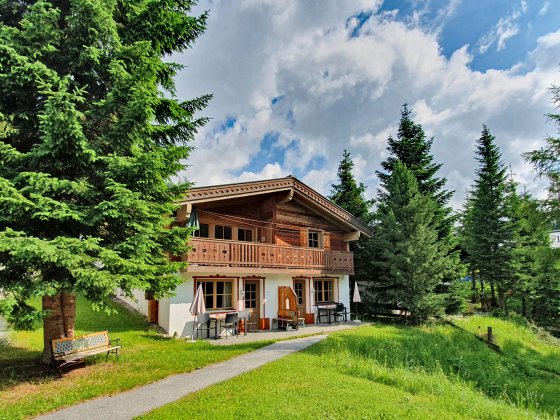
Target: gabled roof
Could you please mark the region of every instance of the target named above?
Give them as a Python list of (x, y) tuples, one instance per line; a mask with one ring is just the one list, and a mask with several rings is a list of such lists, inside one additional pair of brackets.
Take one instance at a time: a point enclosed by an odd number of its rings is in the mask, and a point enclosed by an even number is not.
[(337, 221), (341, 224), (352, 230), (358, 230), (367, 237), (371, 237), (371, 232), (368, 226), (352, 214), (332, 202), (296, 178), (290, 175), (284, 178), (271, 179), (267, 180), (202, 187), (197, 187), (189, 189), (188, 196), (179, 204), (199, 204), (217, 201), (235, 199), (278, 192), (287, 192), (297, 196), (303, 202), (308, 206), (313, 208), (324, 214), (328, 217)]

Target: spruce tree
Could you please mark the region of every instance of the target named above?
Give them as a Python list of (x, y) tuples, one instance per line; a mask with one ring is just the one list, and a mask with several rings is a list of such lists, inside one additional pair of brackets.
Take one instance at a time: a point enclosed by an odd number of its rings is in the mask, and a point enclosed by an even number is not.
[(430, 195), (441, 207), (443, 211), (442, 216), (448, 216), (451, 212), (446, 207), (453, 193), (445, 190), (446, 179), (435, 176), (442, 165), (433, 162), (434, 158), (431, 154), (431, 148), (434, 138), (427, 139), (422, 126), (414, 122), (411, 116), (412, 112), (405, 103), (401, 112), (397, 138), (389, 137), (387, 150), (390, 154), (386, 161), (380, 163), (385, 172), (376, 171), (382, 185), (386, 186), (388, 180), (398, 162), (404, 163), (414, 175), (419, 185), (419, 189), (421, 193)]
[[(371, 208), (373, 204), (373, 200), (367, 200), (364, 196), (366, 186), (362, 183), (357, 183), (352, 172), (354, 164), (348, 151), (344, 150), (342, 159), (339, 165), (337, 174), (339, 183), (332, 185), (330, 200), (360, 219), (365, 223), (369, 223), (372, 219)], [(361, 236), (358, 241), (350, 243), (350, 248), (354, 255), (354, 260), (355, 274), (349, 278), (351, 282), (359, 282), (366, 283), (369, 279), (368, 275), (370, 239), (365, 237)]]
[(377, 223), (375, 227), (373, 239), (377, 257), (374, 263), (378, 268), (379, 281), (384, 285), (384, 297), (390, 299), (391, 304), (398, 304), (409, 309), (414, 322), (420, 322), (429, 316), (443, 311), (443, 296), (435, 293), (436, 287), (445, 277), (458, 275), (453, 241), (439, 238), (438, 229), (438, 205), (433, 198), (420, 192), (419, 185), (413, 173), (402, 162), (396, 162), (390, 176), (386, 180), (385, 198), (379, 205), (375, 218)]
[(342, 159), (339, 165), (337, 174), (339, 183), (332, 185), (331, 194), (329, 199), (367, 224), (371, 217), (370, 210), (374, 201), (365, 199), (364, 194), (367, 187), (362, 183), (357, 183), (352, 172), (354, 164), (348, 151), (344, 150)]
[[(533, 302), (532, 317), (541, 324), (555, 328), (555, 333), (560, 336), (560, 263), (560, 249), (546, 249), (538, 254), (538, 262), (540, 269), (535, 282), (535, 287), (532, 298)], [(548, 136), (545, 140), (544, 146), (537, 150), (524, 154), (525, 160), (533, 165), (538, 176), (545, 178), (549, 181), (548, 190), (548, 196), (545, 202), (546, 210), (551, 220), (550, 229), (560, 227), (560, 137)], [(560, 108), (560, 86), (552, 85), (551, 90), (554, 105)], [(560, 114), (550, 113), (547, 118), (555, 125), (560, 133)]]
[[(189, 48), (205, 28), (206, 15), (189, 17), (192, 1), (139, 0), (131, 1), (81, 0), (56, 2), (1, 0), (0, 5), (0, 232), (0, 288), (6, 297), (2, 302), (2, 311), (16, 328), (32, 328), (35, 321), (44, 319), (44, 361), (50, 358), (49, 339), (73, 335), (76, 293), (83, 295), (97, 308), (106, 308), (106, 299), (118, 287), (131, 297), (133, 288), (144, 289), (160, 297), (183, 281), (176, 274), (182, 264), (169, 261), (168, 254), (182, 254), (186, 248), (188, 229), (179, 227), (170, 228), (176, 200), (184, 196), (189, 185), (170, 183), (170, 178), (184, 168), (190, 150), (188, 143), (206, 120), (193, 115), (204, 108), (210, 97), (206, 96), (183, 102), (175, 98), (173, 78), (181, 67), (163, 57)], [(33, 297), (42, 297), (42, 310), (37, 310), (27, 303)]]
[(518, 194), (516, 190), (517, 184), (510, 180), (510, 191), (507, 204), (509, 216), (514, 228), (514, 245), (512, 255), (512, 268), (515, 274), (514, 283), (512, 287), (513, 295), (522, 302), (521, 312), (524, 317), (528, 317), (533, 302), (531, 297), (537, 286), (537, 280), (544, 268), (541, 256), (550, 250), (550, 221), (547, 215), (542, 209), (541, 202), (532, 197), (528, 193)]
[[(514, 228), (509, 217), (507, 203), (508, 186), (506, 169), (501, 160), (501, 153), (495, 143), (495, 139), (487, 127), (483, 125), (483, 130), (481, 136), (477, 142), (477, 160), (480, 165), (476, 172), (477, 178), (470, 194), (470, 207), (469, 224), (463, 226), (472, 270), (478, 273), (482, 280), (490, 285), (492, 306), (499, 304), (500, 308), (504, 309), (506, 294), (513, 286), (514, 274), (512, 270), (512, 252), (514, 244)], [(496, 299), (496, 288), (498, 297)]]

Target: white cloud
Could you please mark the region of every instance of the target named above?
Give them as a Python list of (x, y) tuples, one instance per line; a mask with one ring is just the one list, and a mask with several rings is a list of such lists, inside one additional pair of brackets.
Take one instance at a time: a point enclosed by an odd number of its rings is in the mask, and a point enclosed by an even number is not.
[(539, 11), (538, 14), (540, 16), (544, 16), (548, 12), (550, 5), (550, 1), (546, 0), (548, 1), (544, 1), (543, 5)]
[(500, 51), (506, 48), (506, 41), (519, 33), (519, 27), (516, 22), (525, 14), (527, 13), (528, 7), (527, 2), (522, 0), (520, 3), (520, 8), (515, 10), (510, 14), (504, 17), (501, 17), (496, 25), (489, 31), (480, 37), (479, 42), (479, 52), (483, 54), (495, 43), (497, 51)]
[[(246, 0), (240, 3), (224, 2), (200, 3), (199, 10), (211, 9), (208, 29), (192, 50), (175, 58), (188, 66), (178, 80), (179, 96), (186, 98), (209, 92), (214, 93), (214, 100), (203, 114), (214, 119), (197, 137), (186, 177), (200, 185), (285, 176), (293, 172), (322, 193), (329, 194), (344, 148), (352, 152), (357, 180), (368, 184), (368, 197), (374, 196), (377, 185), (375, 172), (386, 157), (386, 141), (389, 134), (395, 137), (402, 103), (408, 102), (413, 109), (415, 119), (423, 125), (428, 137), (434, 136), (433, 151), (436, 161), (444, 164), (440, 175), (448, 178), (448, 188), (458, 191), (452, 203), (457, 209), (474, 176), (474, 145), (484, 123), (488, 125), (502, 149), (504, 161), (510, 163), (517, 177), (536, 191), (543, 186), (532, 181), (530, 169), (520, 158), (520, 154), (536, 147), (547, 132), (545, 114), (551, 110), (548, 88), (558, 77), (557, 58), (560, 54), (560, 31), (541, 37), (536, 48), (524, 62), (507, 70), (479, 73), (468, 68), (472, 59), (465, 45), (446, 59), (434, 31), (399, 22), (392, 13), (375, 13), (362, 25), (359, 38), (350, 36), (357, 22), (350, 19), (364, 9), (359, 3), (328, 1), (315, 2)], [(278, 134), (273, 156), (259, 154), (262, 138), (269, 133)], [(229, 117), (236, 119), (232, 127), (223, 130), (223, 122)], [(508, 33), (502, 32), (502, 41), (505, 47)], [(499, 48), (501, 38), (497, 34), (494, 41)], [(371, 6), (370, 11), (378, 11), (378, 2)], [(260, 162), (254, 162), (255, 156), (263, 156)], [(325, 165), (311, 165), (318, 159)], [(528, 70), (521, 75), (520, 67)]]

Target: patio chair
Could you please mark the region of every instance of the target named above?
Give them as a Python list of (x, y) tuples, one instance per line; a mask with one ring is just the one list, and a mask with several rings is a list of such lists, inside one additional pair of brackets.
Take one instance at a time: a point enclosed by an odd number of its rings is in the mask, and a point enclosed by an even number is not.
[(239, 334), (238, 333), (238, 328), (239, 314), (237, 313), (227, 313), (222, 325), (225, 331), (225, 335), (227, 340), (228, 330), (232, 336), (235, 333), (238, 339)]
[(345, 323), (346, 322), (347, 322), (348, 311), (347, 310), (343, 303), (338, 303), (337, 302), (336, 307), (334, 314), (335, 322), (339, 322), (343, 317)]
[[(209, 313), (198, 314), (197, 323), (197, 327), (196, 338), (199, 339), (199, 333), (202, 337), (202, 331), (206, 331), (207, 338), (210, 338), (210, 332), (213, 328), (215, 336), (217, 335), (217, 321), (211, 318)], [(212, 322), (215, 324), (212, 326)]]

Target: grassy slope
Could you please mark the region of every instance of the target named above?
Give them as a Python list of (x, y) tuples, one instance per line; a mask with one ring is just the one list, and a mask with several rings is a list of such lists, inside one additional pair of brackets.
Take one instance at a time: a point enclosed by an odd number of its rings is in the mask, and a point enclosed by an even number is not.
[[(466, 333), (448, 326), (436, 325), (415, 329), (403, 327), (377, 325), (332, 335), (329, 339), (303, 352), (288, 357), (249, 373), (201, 391), (151, 413), (147, 418), (250, 418), (280, 416), (285, 418), (349, 417), (414, 418), (528, 418), (553, 416), (560, 408), (560, 382), (554, 374), (531, 368), (532, 362), (506, 354), (496, 354)], [(551, 347), (545, 357), (554, 364), (560, 362), (560, 349)]]
[(0, 419), (6, 418), (13, 419), (42, 413), (83, 400), (102, 395), (112, 394), (163, 378), (172, 374), (194, 370), (208, 364), (220, 361), (263, 346), (269, 343), (259, 343), (230, 346), (212, 346), (203, 342), (191, 343), (163, 338), (150, 328), (143, 317), (120, 308), (118, 314), (109, 315), (93, 311), (88, 303), (83, 299), (79, 299), (77, 308), (76, 335), (108, 329), (112, 338), (120, 338), (123, 346), (118, 363), (112, 354), (106, 363), (103, 356), (87, 359), (87, 366), (68, 373), (61, 380), (54, 376), (42, 378), (40, 374), (41, 367), (35, 363), (42, 350), (42, 328), (32, 332), (12, 333), (11, 346), (0, 342)]

